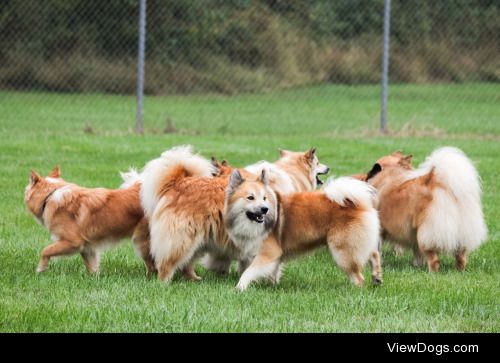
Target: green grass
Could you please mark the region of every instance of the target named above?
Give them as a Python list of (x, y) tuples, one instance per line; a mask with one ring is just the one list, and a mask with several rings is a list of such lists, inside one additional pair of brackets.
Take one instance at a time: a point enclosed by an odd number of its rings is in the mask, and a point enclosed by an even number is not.
[[(133, 97), (100, 95), (70, 95), (0, 92), (0, 196), (2, 203), (0, 226), (0, 331), (316, 331), (341, 332), (354, 331), (439, 332), (500, 331), (499, 301), (500, 295), (500, 191), (498, 180), (500, 165), (500, 86), (492, 84), (465, 84), (450, 86), (393, 86), (390, 91), (390, 126), (396, 130), (408, 122), (417, 130), (440, 128), (439, 137), (380, 137), (370, 131), (377, 128), (379, 98), (377, 87), (323, 86), (264, 95), (246, 95), (233, 98), (214, 96), (147, 98), (145, 112), (146, 135), (138, 136), (132, 134), (135, 105)], [(139, 167), (165, 149), (181, 143), (190, 143), (206, 156), (214, 154), (236, 165), (244, 165), (262, 159), (275, 160), (278, 148), (301, 149), (316, 145), (321, 161), (329, 165), (334, 176), (366, 171), (377, 157), (397, 149), (413, 153), (417, 164), (437, 146), (454, 145), (463, 149), (476, 163), (483, 180), (483, 200), (489, 235), (488, 242), (472, 255), (466, 273), (454, 271), (452, 259), (444, 257), (442, 271), (434, 275), (412, 265), (409, 253), (398, 258), (387, 248), (384, 252), (384, 284), (377, 288), (368, 285), (360, 289), (354, 288), (334, 264), (325, 250), (289, 263), (279, 286), (260, 283), (241, 294), (234, 288), (238, 278), (234, 272), (226, 280), (197, 268), (204, 281), (193, 283), (178, 278), (169, 286), (145, 277), (143, 265), (128, 241), (104, 254), (99, 276), (88, 276), (79, 256), (54, 260), (45, 274), (35, 275), (40, 250), (49, 243), (49, 234), (28, 215), (23, 205), (23, 193), (31, 167), (45, 173), (58, 163), (66, 179), (87, 186), (117, 187), (120, 182), (118, 171), (133, 166)], [(169, 117), (180, 132), (168, 134), (160, 133)], [(92, 125), (94, 134), (83, 133), (84, 123)]]

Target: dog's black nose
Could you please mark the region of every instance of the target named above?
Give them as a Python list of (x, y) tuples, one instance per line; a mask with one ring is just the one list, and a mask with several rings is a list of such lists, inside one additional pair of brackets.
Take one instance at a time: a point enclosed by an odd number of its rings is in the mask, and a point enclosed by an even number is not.
[(262, 207), (261, 210), (262, 214), (266, 214), (268, 212), (269, 208), (267, 207)]
[(330, 170), (329, 166), (328, 168), (327, 166), (325, 173), (326, 174), (328, 174)]

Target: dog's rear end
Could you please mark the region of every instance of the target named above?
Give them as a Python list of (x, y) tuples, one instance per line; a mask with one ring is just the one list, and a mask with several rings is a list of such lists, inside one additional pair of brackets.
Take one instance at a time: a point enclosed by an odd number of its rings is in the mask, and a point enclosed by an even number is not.
[(481, 205), (481, 189), (479, 175), (473, 164), (461, 150), (451, 147), (443, 147), (434, 151), (419, 168), (415, 173), (420, 173), (427, 179), (429, 184), (434, 184), (432, 195), (432, 200), (428, 206), (426, 216), (418, 227), (417, 238), (420, 248), (427, 256), (430, 271), (437, 271), (440, 263), (436, 256), (439, 251), (455, 254), (457, 261), (457, 268), (462, 271), (467, 263), (467, 256), (474, 250), (486, 239), (487, 231)]
[(455, 255), (458, 270), (463, 270), (466, 266), (468, 254), (479, 246), (486, 238), (486, 228), (481, 206), (481, 191), (479, 175), (473, 164), (461, 150), (451, 147), (444, 147), (435, 150), (418, 169), (411, 168), (411, 155), (405, 156), (398, 151), (378, 160), (368, 175), (368, 181), (379, 190), (380, 200), (380, 216), (384, 234), (392, 241), (413, 249), (415, 256), (415, 263), (420, 264), (424, 256), (430, 271), (438, 271), (440, 263), (438, 254), (442, 252)]
[(382, 273), (380, 257), (378, 249), (380, 236), (380, 224), (376, 207), (378, 203), (378, 198), (376, 190), (364, 182), (348, 177), (329, 180), (323, 189), (326, 196), (341, 207), (341, 214), (350, 209), (354, 212), (351, 221), (344, 224), (345, 227), (336, 224), (328, 232), (327, 242), (332, 255), (337, 263), (348, 275), (353, 283), (358, 286), (363, 284), (364, 278), (362, 274), (363, 267), (369, 260), (372, 267), (372, 282), (379, 285), (382, 280)]

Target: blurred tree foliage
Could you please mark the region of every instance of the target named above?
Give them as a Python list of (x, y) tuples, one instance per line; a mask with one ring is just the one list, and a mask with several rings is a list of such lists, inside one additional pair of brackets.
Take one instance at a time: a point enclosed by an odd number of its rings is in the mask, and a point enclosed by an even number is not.
[[(381, 39), (384, 0), (160, 0), (147, 0), (147, 60), (158, 66), (182, 65), (197, 69), (209, 68), (215, 57), (231, 64), (249, 68), (268, 67), (284, 57), (274, 53), (308, 40), (320, 47), (340, 48), (355, 44), (362, 45)], [(13, 63), (24, 64), (30, 74), (36, 73), (36, 64), (75, 55), (90, 61), (111, 62), (135, 57), (137, 45), (138, 0), (47, 0), (41, 1), (1, 0), (0, 5), (0, 70), (0, 83), (15, 88), (21, 71)], [(445, 44), (458, 49), (498, 46), (500, 30), (500, 2), (496, 0), (392, 0), (391, 37), (396, 49), (412, 49), (424, 44)], [(282, 37), (293, 33), (302, 42), (294, 42)], [(284, 39), (279, 47), (268, 39), (280, 39)], [(280, 35), (268, 35), (272, 31)], [(497, 75), (493, 69), (493, 79)]]

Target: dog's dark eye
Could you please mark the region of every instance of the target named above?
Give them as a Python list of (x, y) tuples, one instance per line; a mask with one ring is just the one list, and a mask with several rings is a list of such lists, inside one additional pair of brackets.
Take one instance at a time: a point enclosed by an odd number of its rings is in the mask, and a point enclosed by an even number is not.
[(252, 195), (251, 195), (246, 198), (249, 200), (253, 200), (256, 198)]
[(266, 199), (265, 195), (263, 198), (264, 202)]

